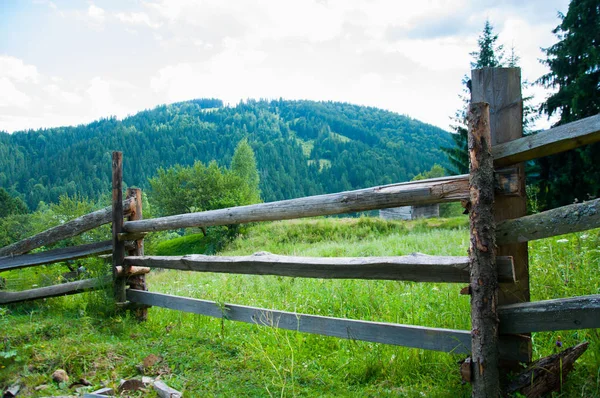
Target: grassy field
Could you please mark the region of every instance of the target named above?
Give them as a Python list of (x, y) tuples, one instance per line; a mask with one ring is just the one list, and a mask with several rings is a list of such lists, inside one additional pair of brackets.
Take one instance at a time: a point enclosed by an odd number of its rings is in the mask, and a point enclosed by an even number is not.
[[(53, 384), (49, 377), (56, 368), (66, 369), (73, 381), (85, 376), (97, 389), (101, 383), (114, 387), (120, 379), (140, 376), (139, 364), (150, 354), (160, 356), (162, 361), (144, 369), (145, 375), (157, 376), (189, 396), (346, 396), (470, 397), (470, 386), (461, 384), (457, 363), (463, 356), (318, 336), (238, 323), (156, 308), (149, 310), (149, 321), (140, 325), (128, 317), (113, 314), (106, 293), (94, 292), (0, 309), (0, 369), (0, 387), (18, 381), (25, 385), (25, 396), (65, 395), (70, 391), (66, 385)], [(148, 278), (149, 290), (211, 300), (330, 316), (461, 329), (469, 329), (469, 298), (459, 294), (460, 284), (425, 284), (383, 281), (331, 280), (193, 273), (164, 271), (152, 273)], [(412, 222), (388, 222), (373, 218), (345, 219), (317, 219), (260, 224), (243, 229), (240, 235), (221, 250), (222, 255), (246, 255), (257, 251), (310, 256), (359, 256), (400, 255), (419, 252), (435, 255), (465, 255), (469, 240), (465, 217)], [(530, 243), (530, 257), (532, 300), (600, 293), (600, 230), (595, 230)], [(556, 352), (559, 339), (566, 347), (587, 339), (591, 344), (557, 397), (600, 397), (600, 334), (597, 329), (551, 333), (536, 333), (533, 337), (535, 359)], [(152, 245), (153, 253), (169, 255), (200, 252), (211, 245), (200, 233)], [(36, 392), (33, 387), (48, 384), (48, 389)]]

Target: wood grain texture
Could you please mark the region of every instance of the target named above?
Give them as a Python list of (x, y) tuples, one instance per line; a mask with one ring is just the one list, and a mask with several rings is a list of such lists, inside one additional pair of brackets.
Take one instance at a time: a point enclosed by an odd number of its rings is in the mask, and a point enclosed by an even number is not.
[[(258, 325), (355, 340), (366, 341), (461, 354), (470, 353), (470, 331), (435, 328), (356, 320), (310, 315), (230, 304), (220, 305), (212, 301), (202, 300), (157, 293), (134, 290), (127, 290), (127, 298), (130, 302), (160, 307)], [(501, 349), (508, 355), (516, 359), (523, 359), (523, 340), (510, 338), (504, 341)]]
[(600, 141), (600, 115), (596, 115), (543, 131), (536, 134), (520, 138), (512, 141), (499, 144), (493, 147), (492, 151), (494, 158), (494, 163), (496, 167), (502, 167), (534, 159), (551, 155), (573, 149)]
[(114, 289), (115, 301), (118, 303), (125, 301), (126, 278), (119, 276), (117, 267), (123, 265), (123, 259), (125, 256), (125, 243), (119, 240), (119, 235), (122, 231), (124, 221), (122, 207), (123, 198), (122, 183), (122, 153), (115, 150), (112, 154), (112, 243), (113, 247), (112, 260), (112, 268), (114, 284)]
[(498, 296), (498, 276), (495, 252), (495, 227), (493, 206), (494, 202), (494, 169), (491, 148), (489, 104), (480, 102), (470, 104), (468, 115), (468, 146), (470, 170), (470, 208), (469, 212), (470, 230), (470, 244), (469, 251), (470, 273), (471, 313), (472, 330), (471, 335), (472, 352), (471, 357), (471, 372), (473, 397), (497, 397), (500, 389), (500, 375), (498, 365), (498, 320), (496, 311)]
[(589, 201), (565, 206), (539, 213), (510, 220), (505, 220), (498, 224), (497, 233), (497, 238), (498, 244), (509, 244), (519, 242), (526, 242), (574, 232), (579, 232), (600, 227), (600, 199), (597, 199)]
[(100, 289), (110, 285), (113, 280), (109, 277), (105, 278), (95, 279), (89, 279), (71, 282), (58, 285), (44, 287), (16, 292), (10, 292), (0, 291), (0, 304), (7, 304), (28, 301), (37, 299), (54, 297), (81, 293), (86, 291)]
[[(271, 221), (347, 213), (413, 205), (457, 201), (468, 199), (468, 175), (462, 175), (395, 184), (338, 193), (230, 208), (177, 215), (146, 220), (126, 222), (123, 227), (124, 232), (148, 232), (193, 227), (203, 227), (265, 221)], [(516, 195), (517, 184), (506, 183), (510, 175), (503, 172), (502, 179), (496, 184), (500, 195)]]
[(500, 333), (525, 333), (545, 331), (570, 330), (593, 328), (600, 328), (600, 295), (592, 295), (569, 298), (548, 300), (508, 305), (499, 307), (498, 312), (500, 319)]
[(513, 376), (507, 386), (505, 393), (509, 396), (516, 396), (517, 392), (521, 396), (529, 398), (536, 398), (548, 396), (547, 394), (553, 391), (560, 391), (566, 381), (568, 374), (573, 368), (575, 362), (588, 348), (590, 342), (584, 342), (572, 347), (570, 347), (559, 353), (548, 356), (540, 359), (531, 364), (528, 368)]
[[(189, 271), (283, 276), (335, 279), (357, 279), (398, 280), (424, 282), (444, 282), (465, 283), (469, 281), (469, 257), (431, 256), (416, 253), (411, 255), (392, 257), (303, 257), (274, 255), (270, 253), (261, 252), (250, 256), (213, 256), (197, 255), (175, 256), (129, 256), (124, 258), (124, 263), (130, 265), (182, 270)], [(499, 258), (499, 277), (504, 281), (515, 281), (511, 257)]]
[(45, 264), (50, 264), (58, 262), (83, 258), (112, 252), (112, 241), (101, 242), (50, 250), (38, 253), (15, 256), (0, 257), (0, 271), (15, 269)]
[[(102, 209), (77, 218), (15, 243), (0, 249), (0, 256), (18, 255), (27, 253), (34, 249), (52, 244), (65, 239), (79, 235), (82, 233), (102, 225), (112, 222), (112, 207), (107, 207)], [(122, 205), (124, 215), (128, 215), (136, 205), (133, 201), (125, 201)]]
[[(520, 139), (523, 135), (522, 125), (523, 121), (523, 102), (521, 92), (521, 72), (519, 68), (484, 68), (472, 70), (472, 102), (486, 102), (490, 104), (490, 128), (492, 143), (492, 147)], [(517, 283), (499, 283), (498, 304), (503, 305), (530, 301), (528, 249), (527, 243), (515, 243), (513, 244), (499, 244), (496, 252), (496, 256), (513, 256)], [(525, 163), (519, 163), (512, 166), (518, 168), (520, 194), (516, 196), (496, 196), (494, 207), (495, 220), (497, 225), (502, 221), (526, 216), (527, 210), (527, 203), (525, 191)], [(507, 369), (519, 369), (519, 363), (503, 361)], [(531, 357), (531, 347), (529, 351)], [(501, 354), (501, 363), (503, 359)]]
[[(145, 267), (134, 267), (123, 262), (123, 270), (128, 273), (127, 278), (127, 283), (130, 289), (147, 290), (146, 276), (144, 275), (150, 271), (150, 269)], [(135, 199), (136, 206), (127, 220), (131, 221), (143, 220), (143, 210), (142, 191), (138, 188), (127, 188), (127, 198), (131, 197)], [(135, 256), (144, 256), (144, 237), (145, 233), (138, 233), (134, 239), (135, 248), (128, 251), (128, 255)], [(138, 321), (147, 321), (147, 307), (133, 309), (134, 315)], [(135, 234), (129, 234), (129, 238), (132, 238)], [(123, 234), (119, 234), (119, 239), (121, 239)], [(138, 272), (134, 272), (134, 268), (137, 268)], [(141, 272), (143, 270), (146, 272)]]

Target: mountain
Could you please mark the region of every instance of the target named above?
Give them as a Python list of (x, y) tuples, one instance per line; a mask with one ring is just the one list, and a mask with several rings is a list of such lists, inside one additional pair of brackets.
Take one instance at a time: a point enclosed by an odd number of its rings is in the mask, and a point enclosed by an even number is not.
[(34, 210), (40, 201), (55, 202), (61, 194), (80, 194), (94, 199), (109, 193), (111, 188), (111, 150), (123, 150), (124, 184), (147, 187), (147, 179), (155, 174), (158, 167), (167, 167), (175, 164), (190, 165), (196, 160), (208, 162), (214, 159), (221, 165), (229, 165), (236, 144), (245, 136), (254, 149), (261, 180), (262, 199), (270, 201), (353, 189), (409, 180), (415, 175), (430, 168), (435, 163), (446, 165), (446, 158), (439, 147), (452, 145), (450, 134), (438, 128), (398, 114), (380, 109), (335, 102), (248, 100), (230, 108), (216, 99), (199, 99), (159, 107), (141, 112), (120, 121), (115, 118), (107, 118), (85, 125), (25, 131), (11, 134), (0, 133), (0, 185), (26, 202)]

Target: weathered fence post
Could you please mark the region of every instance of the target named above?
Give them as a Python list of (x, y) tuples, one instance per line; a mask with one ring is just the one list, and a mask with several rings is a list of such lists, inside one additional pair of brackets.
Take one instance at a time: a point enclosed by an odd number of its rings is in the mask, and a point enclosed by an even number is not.
[(494, 199), (494, 172), (490, 138), (489, 107), (488, 103), (471, 103), (468, 118), (469, 125), (468, 144), (470, 164), (470, 177), (469, 182), (471, 209), (469, 214), (470, 222), (470, 246), (469, 250), (470, 268), (471, 313), (472, 325), (471, 339), (472, 343), (472, 377), (473, 397), (495, 397), (499, 395), (500, 389), (498, 365), (498, 322), (497, 311), (498, 277), (495, 254), (495, 227), (493, 207)]
[[(472, 102), (488, 102), (490, 107), (490, 122), (491, 144), (493, 146), (523, 137), (523, 104), (521, 90), (521, 72), (519, 68), (484, 68), (472, 70)], [(513, 256), (517, 283), (499, 283), (498, 305), (512, 304), (530, 301), (528, 261), (528, 248), (527, 243), (498, 245), (496, 256)], [(525, 166), (523, 162), (514, 166), (518, 169), (520, 192), (516, 195), (506, 196), (500, 195), (495, 198), (494, 215), (496, 223), (504, 220), (516, 218), (526, 215), (527, 205), (525, 190)], [(514, 369), (518, 369), (518, 363), (506, 361), (501, 357), (501, 365)], [(531, 341), (527, 342), (526, 355), (531, 361)]]
[[(136, 204), (134, 210), (128, 218), (129, 221), (139, 220), (143, 219), (142, 204), (142, 191), (138, 188), (127, 188), (126, 198), (134, 198)], [(134, 275), (129, 277), (127, 281), (131, 289), (138, 290), (142, 290), (146, 291), (147, 287), (144, 273), (139, 275)], [(144, 244), (143, 237), (135, 241), (135, 248), (128, 251), (128, 255), (133, 256), (144, 256)], [(138, 320), (143, 321), (147, 320), (147, 307), (141, 307), (139, 308), (135, 308), (135, 315)], [(123, 265), (123, 271), (132, 267)]]
[(112, 263), (112, 267), (114, 283), (114, 295), (116, 303), (124, 303), (126, 300), (125, 292), (126, 272), (119, 275), (117, 267), (122, 266), (125, 253), (125, 243), (119, 240), (119, 235), (122, 231), (123, 225), (123, 213), (122, 170), (122, 152), (112, 152), (112, 240), (113, 246)]

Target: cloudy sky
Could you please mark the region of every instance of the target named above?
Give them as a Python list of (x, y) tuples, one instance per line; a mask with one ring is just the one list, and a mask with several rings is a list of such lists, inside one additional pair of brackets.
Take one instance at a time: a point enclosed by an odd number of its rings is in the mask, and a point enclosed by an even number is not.
[[(558, 24), (557, 11), (567, 12), (568, 0), (412, 0), (207, 0), (97, 0), (93, 1), (1, 0), (0, 5), (0, 130), (11, 132), (24, 129), (78, 124), (113, 115), (120, 118), (160, 104), (202, 97), (217, 97), (232, 105), (245, 98), (269, 98), (333, 100), (374, 106), (398, 112), (447, 129), (454, 111), (460, 106), (461, 77), (469, 72), (470, 52), (477, 50), (477, 39), (487, 17), (492, 23), (506, 48), (513, 46), (520, 57), (523, 77), (532, 81), (547, 71), (537, 60), (543, 56), (540, 47), (546, 47), (557, 41), (551, 31)], [(533, 90), (539, 102), (548, 94), (539, 88)]]

